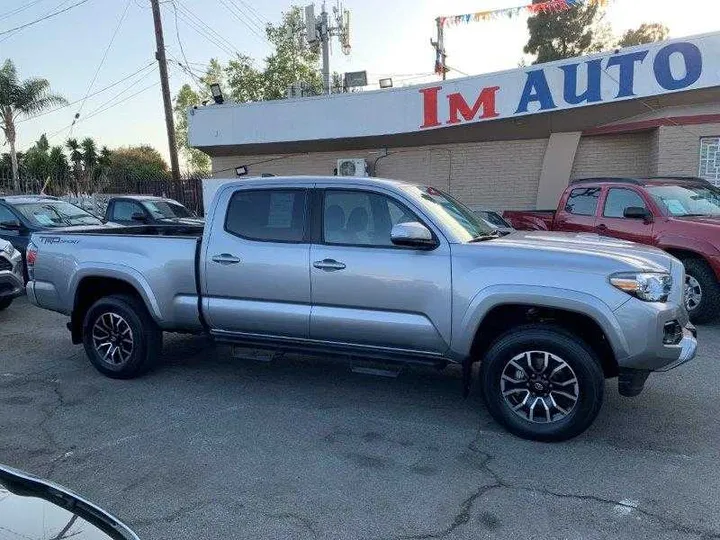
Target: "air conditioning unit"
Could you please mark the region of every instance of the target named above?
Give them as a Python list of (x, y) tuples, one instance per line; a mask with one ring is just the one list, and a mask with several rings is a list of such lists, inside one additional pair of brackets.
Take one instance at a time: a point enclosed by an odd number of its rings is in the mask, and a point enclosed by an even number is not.
[(344, 176), (363, 177), (368, 176), (367, 171), (366, 159), (350, 158), (337, 159), (337, 176)]

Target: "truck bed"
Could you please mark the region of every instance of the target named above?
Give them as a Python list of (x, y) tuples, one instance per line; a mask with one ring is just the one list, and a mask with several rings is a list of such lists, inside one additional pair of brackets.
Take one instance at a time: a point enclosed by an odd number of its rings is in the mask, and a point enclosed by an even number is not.
[(503, 216), (516, 230), (540, 230), (547, 231), (552, 230), (553, 222), (556, 210), (538, 210), (536, 211), (504, 211)]
[(196, 278), (196, 262), (203, 228), (182, 226), (141, 226), (134, 227), (92, 227), (67, 229), (33, 234), (31, 241), (38, 246), (37, 260), (34, 283), (28, 287), (28, 294), (34, 296), (41, 307), (65, 313), (74, 305), (73, 290), (83, 291), (83, 280), (95, 278), (129, 280), (144, 298), (154, 319), (165, 329), (194, 331), (202, 329), (198, 307), (198, 292)]

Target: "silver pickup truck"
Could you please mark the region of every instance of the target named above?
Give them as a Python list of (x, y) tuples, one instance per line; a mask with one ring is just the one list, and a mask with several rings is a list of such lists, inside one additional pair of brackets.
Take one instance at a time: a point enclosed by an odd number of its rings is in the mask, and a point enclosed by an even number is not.
[(163, 331), (208, 333), (219, 341), (261, 348), (291, 349), (444, 366), (450, 363), (462, 366), (465, 393), (469, 390), (473, 363), (479, 362), (479, 386), (490, 413), (513, 434), (539, 440), (563, 440), (579, 434), (592, 423), (602, 404), (606, 378), (618, 377), (620, 394), (633, 397), (641, 391), (649, 372), (668, 370), (694, 357), (697, 343), (682, 301), (684, 272), (681, 262), (655, 248), (595, 236), (540, 232), (515, 233), (502, 237), (463, 205), (433, 187), (379, 179), (324, 177), (275, 178), (230, 181), (219, 188), (209, 208), (205, 228), (142, 226), (109, 229), (99, 228), (34, 234), (27, 253), (29, 276), (27, 295), (38, 306), (69, 315), (73, 343), (82, 343), (94, 367), (110, 377), (131, 378), (148, 370), (159, 358)]

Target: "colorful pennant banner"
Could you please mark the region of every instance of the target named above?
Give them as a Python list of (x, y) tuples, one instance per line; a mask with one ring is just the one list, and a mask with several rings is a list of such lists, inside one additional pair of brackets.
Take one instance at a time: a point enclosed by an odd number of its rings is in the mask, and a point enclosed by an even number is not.
[(579, 5), (588, 4), (598, 4), (602, 6), (606, 6), (609, 0), (549, 0), (541, 3), (532, 4), (508, 8), (457, 15), (437, 18), (437, 22), (442, 26), (451, 26), (466, 23), (490, 20), (502, 18), (514, 18), (524, 14), (534, 15), (540, 13), (556, 13), (568, 10)]

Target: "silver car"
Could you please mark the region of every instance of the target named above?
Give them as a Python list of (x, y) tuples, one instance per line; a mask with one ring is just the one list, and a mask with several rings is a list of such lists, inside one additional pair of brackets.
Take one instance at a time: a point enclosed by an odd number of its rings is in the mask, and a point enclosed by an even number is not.
[(24, 286), (22, 257), (20, 252), (14, 248), (10, 242), (0, 239), (0, 311), (8, 308), (16, 297), (23, 295), (25, 291)]

